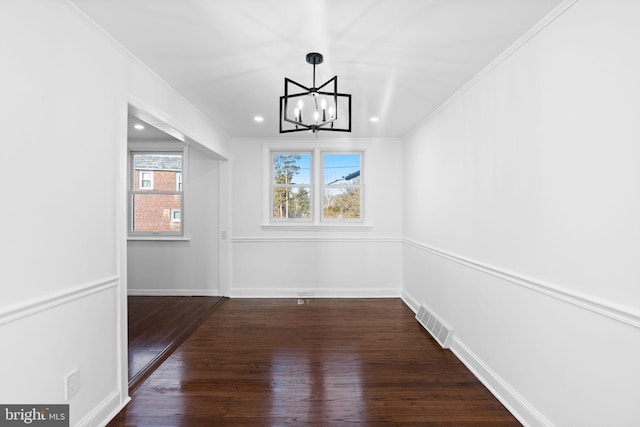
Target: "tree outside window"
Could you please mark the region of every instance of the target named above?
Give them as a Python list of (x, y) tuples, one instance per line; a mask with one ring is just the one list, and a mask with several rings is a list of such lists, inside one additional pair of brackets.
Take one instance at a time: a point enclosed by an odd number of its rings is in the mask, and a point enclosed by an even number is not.
[(323, 184), (322, 219), (333, 220), (347, 219), (354, 220), (361, 219), (362, 192), (361, 179), (361, 153), (331, 153), (323, 155)]
[(311, 152), (291, 152), (269, 151), (271, 172), (270, 173), (270, 221), (275, 222), (287, 222), (304, 221), (317, 225), (323, 222), (362, 222), (363, 190), (362, 172), (363, 152), (324, 151), (315, 147)]
[(312, 198), (311, 183), (311, 154), (307, 153), (273, 153), (272, 156), (272, 217), (275, 220), (290, 219), (311, 219), (311, 202)]

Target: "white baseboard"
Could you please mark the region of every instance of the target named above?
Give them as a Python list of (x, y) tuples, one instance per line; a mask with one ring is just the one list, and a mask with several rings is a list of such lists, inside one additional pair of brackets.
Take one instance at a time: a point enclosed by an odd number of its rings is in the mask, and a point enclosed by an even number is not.
[(492, 370), (461, 341), (455, 335), (451, 341), (450, 349), (462, 362), (489, 390), (523, 425), (533, 427), (551, 427), (554, 425), (548, 420)]
[(358, 288), (347, 289), (343, 288), (307, 289), (272, 288), (248, 288), (232, 289), (231, 294), (231, 298), (398, 298), (400, 295), (400, 286), (396, 288), (362, 289)]
[(209, 289), (208, 290), (202, 289), (127, 289), (127, 296), (219, 296), (219, 292), (217, 289), (213, 290)]
[[(516, 418), (524, 425), (528, 427), (551, 427), (554, 425), (530, 404), (496, 373), (488, 366), (470, 349), (456, 336), (454, 335), (451, 340), (449, 348), (454, 354), (489, 390), (507, 409)], [(420, 304), (413, 296), (403, 289), (401, 295), (402, 300), (415, 312), (417, 312)]]
[(92, 427), (105, 426), (131, 401), (130, 396), (121, 403), (121, 395), (119, 391), (115, 391), (110, 395), (80, 421), (75, 425), (82, 427)]
[(415, 313), (417, 313), (420, 305), (418, 301), (411, 296), (405, 289), (403, 289), (400, 296), (404, 303)]

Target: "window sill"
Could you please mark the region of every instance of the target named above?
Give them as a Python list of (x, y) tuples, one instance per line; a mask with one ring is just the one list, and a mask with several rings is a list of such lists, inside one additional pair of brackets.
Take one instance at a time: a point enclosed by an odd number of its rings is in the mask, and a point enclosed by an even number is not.
[(127, 240), (130, 241), (190, 241), (190, 237), (182, 236), (158, 236), (151, 235), (147, 236), (128, 236)]
[(265, 224), (261, 225), (261, 230), (278, 231), (315, 231), (369, 231), (374, 227), (370, 224), (362, 223), (351, 223), (321, 224), (285, 224), (287, 223), (279, 224)]

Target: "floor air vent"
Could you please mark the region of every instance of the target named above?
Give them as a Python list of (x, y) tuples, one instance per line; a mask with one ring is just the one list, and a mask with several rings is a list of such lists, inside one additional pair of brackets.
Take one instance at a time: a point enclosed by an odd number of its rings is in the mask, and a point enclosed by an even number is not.
[(450, 340), (453, 334), (453, 329), (448, 326), (431, 313), (433, 312), (423, 305), (421, 305), (416, 315), (417, 320), (436, 340), (443, 348), (448, 348)]

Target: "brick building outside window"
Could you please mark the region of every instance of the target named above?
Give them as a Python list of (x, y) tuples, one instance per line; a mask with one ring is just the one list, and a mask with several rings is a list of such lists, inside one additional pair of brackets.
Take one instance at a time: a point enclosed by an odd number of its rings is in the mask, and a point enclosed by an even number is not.
[(131, 210), (130, 235), (160, 234), (181, 235), (182, 230), (183, 193), (182, 188), (183, 156), (182, 152), (160, 153), (131, 152), (132, 175), (132, 188), (130, 193)]

